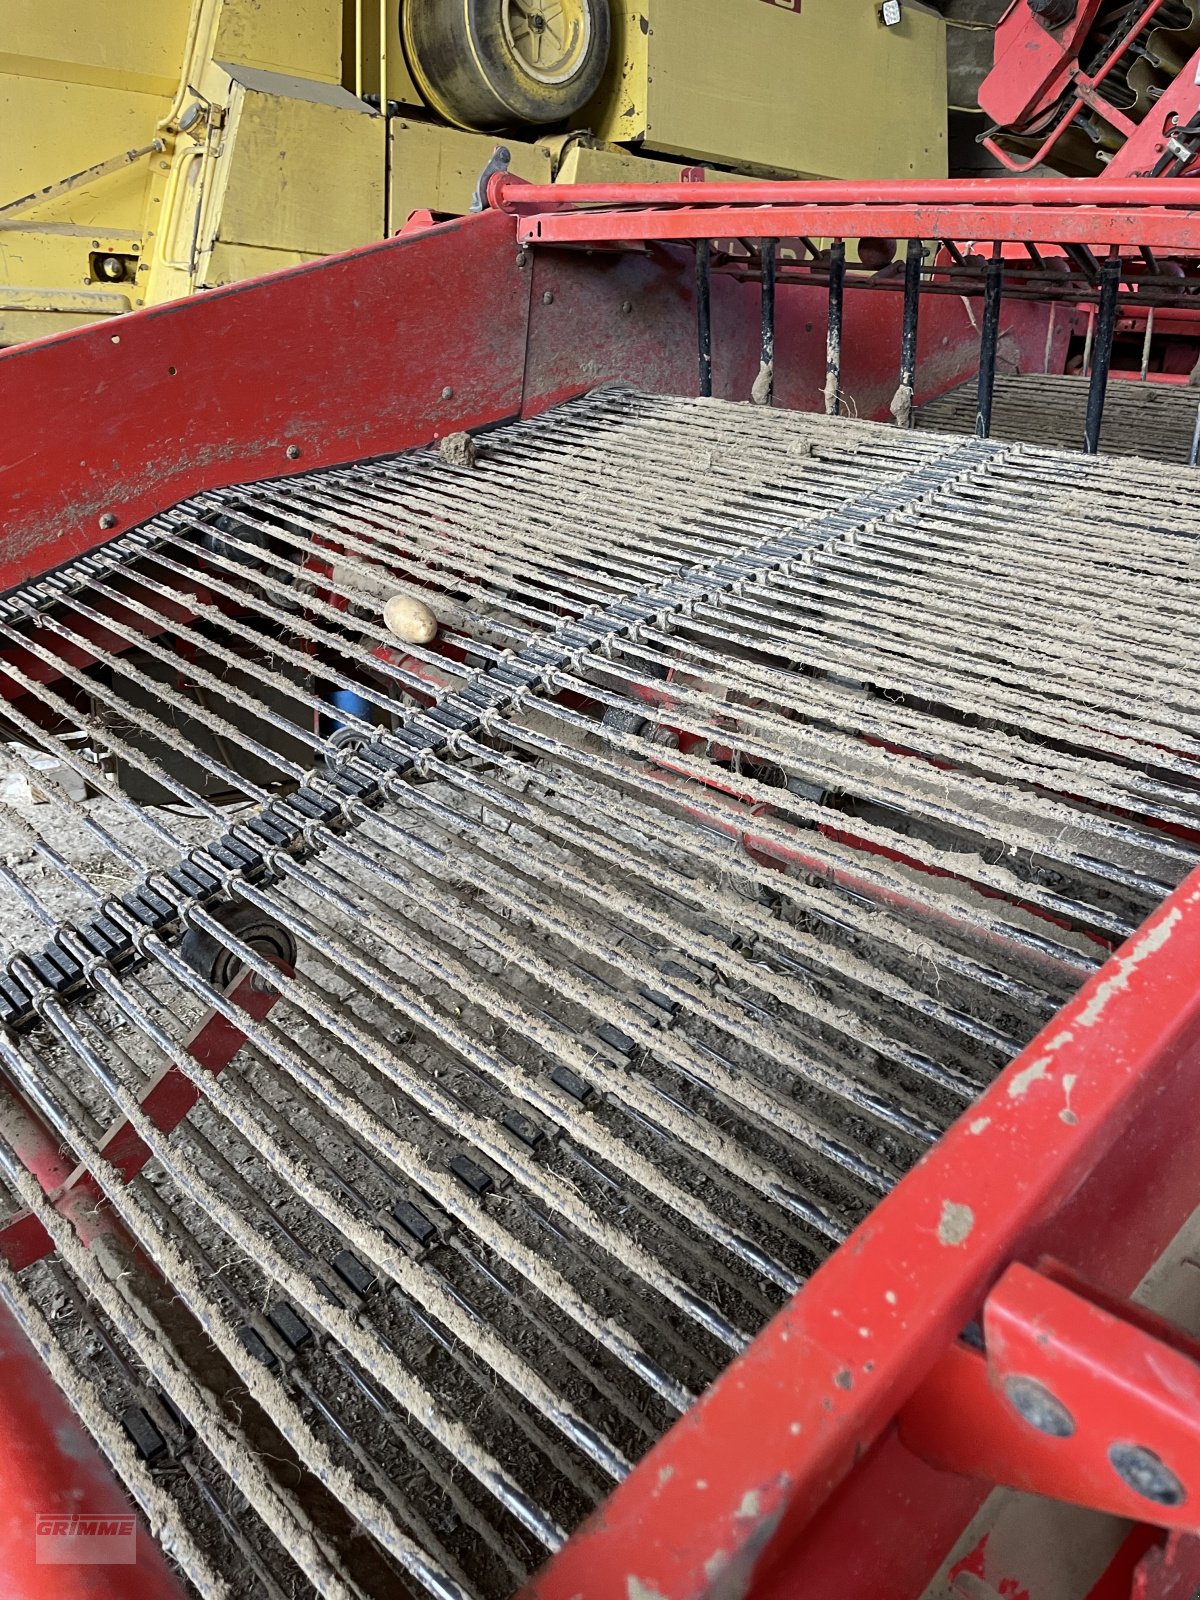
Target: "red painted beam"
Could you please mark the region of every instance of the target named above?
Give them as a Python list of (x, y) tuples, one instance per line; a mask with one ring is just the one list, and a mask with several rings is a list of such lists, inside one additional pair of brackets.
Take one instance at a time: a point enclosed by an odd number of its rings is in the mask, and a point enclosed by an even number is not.
[(704, 238), (844, 238), (879, 237), (1086, 245), (1094, 249), (1148, 247), (1160, 253), (1200, 254), (1200, 198), (1188, 209), (1091, 204), (995, 206), (945, 202), (919, 198), (853, 201), (847, 196), (841, 201), (744, 205), (729, 204), (657, 210), (562, 210), (520, 217), (518, 238), (529, 244), (604, 244), (694, 240)]
[(1027, 207), (1200, 208), (1200, 181), (1172, 180), (1168, 186), (1154, 179), (1002, 179), (823, 181), (817, 180), (647, 184), (572, 184), (568, 192), (559, 186), (527, 184), (511, 175), (497, 174), (489, 183), (489, 199), (494, 206), (513, 214), (562, 211), (573, 214), (578, 208), (592, 206), (645, 208), (656, 212), (668, 207), (814, 207), (884, 203), (1006, 209)]
[(192, 493), (238, 481), (278, 476), (423, 444), (452, 430), (489, 424), (520, 412), (531, 274), (519, 261), (513, 220), (494, 213), (457, 221), (181, 301), (0, 351), (0, 411), (6, 432), (0, 478), (0, 592), (85, 551)]

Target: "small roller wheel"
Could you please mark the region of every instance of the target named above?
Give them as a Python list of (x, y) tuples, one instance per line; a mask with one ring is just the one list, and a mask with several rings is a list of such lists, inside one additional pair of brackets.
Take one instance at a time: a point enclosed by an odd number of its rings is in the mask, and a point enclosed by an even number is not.
[[(297, 953), (296, 943), (291, 933), (253, 905), (242, 903), (215, 913), (215, 917), (236, 938), (267, 960), (295, 968)], [(198, 975), (216, 989), (224, 992), (245, 968), (234, 951), (207, 930), (191, 927), (185, 934), (180, 946), (180, 954)]]
[(598, 91), (609, 56), (611, 28), (608, 0), (401, 0), (403, 39), (409, 67), (425, 100), (442, 119), (463, 128), (492, 131), (524, 125), (538, 126), (564, 121), (580, 109)]

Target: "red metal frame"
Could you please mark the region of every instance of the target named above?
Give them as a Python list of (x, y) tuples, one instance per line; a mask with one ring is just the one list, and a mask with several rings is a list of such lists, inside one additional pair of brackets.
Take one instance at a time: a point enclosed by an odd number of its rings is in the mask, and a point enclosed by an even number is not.
[[(1014, 1262), (986, 1298), (982, 1317), (987, 1352), (954, 1344), (899, 1415), (900, 1434), (908, 1448), (943, 1469), (1100, 1510), (1115, 1516), (1191, 1531), (1196, 1521), (1195, 1499), (1200, 1491), (1200, 1343), (1129, 1301), (1096, 1293), (1052, 1261), (1038, 1271)], [(1108, 1454), (1114, 1448), (1146, 1450), (1168, 1466), (1184, 1492), (1178, 1503), (1151, 1504), (1118, 1475)], [(1053, 1419), (1061, 1431), (1052, 1435), (1031, 1425), (1011, 1404), (1005, 1384), (1034, 1384), (1063, 1408)]]
[[(0, 592), (93, 548), (196, 491), (294, 473), (421, 445), (451, 432), (536, 413), (604, 382), (631, 382), (652, 393), (696, 394), (694, 267), (690, 250), (655, 242), (670, 211), (622, 211), (607, 233), (638, 245), (602, 260), (573, 249), (525, 249), (522, 238), (538, 221), (491, 209), (475, 217), (415, 226), (402, 236), (322, 261), (121, 318), (0, 352), (0, 409), (7, 426), (0, 476)], [(860, 416), (884, 418), (895, 388), (901, 316), (897, 295), (862, 293), (848, 290), (845, 389)], [(824, 291), (786, 282), (779, 290), (775, 395), (781, 407), (821, 409), (825, 378)], [(918, 404), (967, 380), (977, 365), (979, 296), (931, 297), (921, 328)], [(758, 285), (715, 273), (713, 287), (715, 394), (748, 399), (759, 370)], [(815, 228), (820, 216), (773, 204), (796, 185), (749, 185), (755, 209), (727, 219), (749, 233), (782, 236)], [(1014, 301), (1005, 316), (1006, 346), (1026, 371), (1042, 366), (1050, 317), (1047, 307)], [(543, 219), (565, 229), (596, 226), (593, 212)], [(1063, 307), (1050, 342), (1061, 355), (1069, 333), (1069, 309)], [(871, 211), (867, 232), (879, 233), (888, 219)], [(637, 206), (643, 189), (615, 191)], [(703, 200), (704, 184), (681, 189)]]
[(1125, 142), (1105, 168), (1108, 177), (1146, 175), (1164, 150), (1172, 126), (1187, 123), (1200, 107), (1200, 88), (1195, 69), (1197, 56), (1179, 74), (1140, 123), (1135, 123), (1104, 97), (1100, 88), (1135, 39), (1151, 26), (1166, 0), (1151, 0), (1137, 27), (1120, 42), (1093, 74), (1083, 72), (1078, 55), (1099, 9), (1099, 0), (1081, 0), (1076, 16), (1065, 26), (1050, 30), (1029, 10), (1026, 0), (1016, 0), (996, 27), (994, 67), (979, 91), (980, 108), (999, 125), (998, 131), (1040, 140), (1036, 151), (1024, 158), (1005, 150), (990, 133), (982, 143), (1010, 171), (1020, 173), (1034, 169), (1044, 161), (1082, 109), (1091, 109), (1125, 135)]
[[(1108, 1492), (1095, 1425), (1079, 1431), (1072, 1475), (1049, 1475), (994, 1393), (1008, 1371), (1003, 1350), (1040, 1317), (1054, 1317), (1053, 1351), (1024, 1342), (1022, 1360), (1050, 1380), (1069, 1354), (1072, 1408), (1119, 1379), (1134, 1393), (1122, 1415), (1192, 1480), (1189, 1430), (1137, 1372), (1149, 1345), (1191, 1383), (1193, 1351), (1121, 1304), (1199, 1200), (1193, 1108), (1200, 1066), (1200, 873), (1181, 888), (1032, 1044), (527, 1589), (528, 1600), (698, 1600), (705, 1597), (906, 1600), (917, 1595), (995, 1481), (1064, 1486), (1093, 1503)], [(679, 395), (696, 391), (694, 254), (670, 240), (881, 236), (1084, 243), (1200, 254), (1200, 183), (957, 185), (674, 185), (549, 191), (497, 176), (484, 215), (446, 224), (427, 219), (398, 239), (247, 285), (62, 336), (0, 355), (0, 396), (9, 396), (9, 522), (0, 540), (0, 589), (91, 547), (187, 492), (422, 444), (442, 433), (533, 413), (609, 378)], [(819, 407), (825, 371), (824, 292), (794, 281), (778, 290), (776, 394), (781, 405)], [(861, 415), (883, 415), (894, 386), (901, 296), (848, 292), (845, 389), (861, 382)], [(758, 368), (758, 287), (731, 261), (711, 282), (717, 394), (747, 397)], [(931, 297), (921, 328), (924, 398), (964, 380), (978, 352), (977, 304)], [(15, 1103), (5, 1126), (44, 1188), (87, 1237), (98, 1192), (87, 1173), (67, 1171), (52, 1138)], [(1048, 343), (1045, 309), (1012, 301), (1004, 310), (1020, 350), (1066, 352), (1070, 307)], [(187, 1076), (168, 1071), (147, 1095), (157, 1125), (173, 1127), (197, 1097)], [(0, 1230), (0, 1248), (17, 1267), (38, 1259), (49, 1242), (34, 1218), (22, 1215)], [(1183, 1580), (1193, 1556), (1179, 1541), (1138, 1571), (1147, 1597)], [(218, 1071), (241, 1042), (235, 1029), (211, 1020), (192, 1050)], [(769, 857), (791, 855), (735, 801), (729, 829)], [(145, 1146), (125, 1127), (105, 1147), (128, 1177), (145, 1161)], [(1048, 1250), (1089, 1286), (1085, 1294), (1030, 1270)], [(945, 1395), (977, 1421), (968, 1443), (943, 1428)], [(959, 1343), (961, 1329), (978, 1316), (991, 1337), (987, 1359)], [(244, 978), (239, 998), (250, 1009), (271, 1003)], [(164, 419), (182, 416), (188, 431), (164, 437)], [(1097, 1350), (1099, 1325), (1122, 1354)], [(124, 384), (137, 406), (112, 404)]]
[(1133, 250), (1143, 247), (1187, 255), (1200, 253), (1200, 181), (1131, 179), (1121, 181), (1070, 179), (848, 183), (809, 182), (652, 185), (573, 185), (569, 202), (555, 187), (531, 185), (512, 175), (499, 172), (488, 181), (489, 203), (520, 218), (518, 238), (528, 244), (605, 244), (713, 238), (926, 238), (1058, 245), (1064, 243)]
[[(821, 180), (766, 181), (754, 180), (714, 183), (615, 184), (535, 185), (506, 172), (490, 177), (487, 194), (490, 206), (515, 214), (569, 214), (587, 206), (649, 211), (638, 238), (659, 238), (657, 212), (670, 208), (777, 207), (885, 204), (968, 207), (981, 212), (1007, 211), (1015, 207), (1162, 208), (1174, 211), (1200, 209), (1200, 181), (1179, 179), (1166, 184), (1149, 178), (1095, 179), (1052, 178), (839, 181)], [(1136, 223), (1130, 215), (1127, 242), (1137, 244)], [(971, 237), (971, 233), (952, 229), (943, 237)], [(1058, 237), (1076, 242), (1069, 232)]]

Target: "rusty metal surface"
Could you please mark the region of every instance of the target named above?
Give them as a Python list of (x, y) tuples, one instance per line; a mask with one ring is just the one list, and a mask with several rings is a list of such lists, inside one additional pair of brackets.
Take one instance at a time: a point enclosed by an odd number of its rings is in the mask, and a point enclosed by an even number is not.
[[(465, 444), (201, 496), (0, 605), (0, 667), (6, 687), (4, 849), (5, 1083), (94, 1178), (102, 1226), (60, 1201), (61, 1172), (0, 1120), (0, 1168), (17, 1218), (0, 1232), (9, 1309), (43, 1307), (77, 1382), (114, 1415), (139, 1405), (164, 1438), (158, 1473), (188, 1530), (242, 1594), (510, 1593), (565, 1539), (782, 1307), (1200, 858), (1200, 807), (1188, 589), (1195, 514), (1162, 468), (612, 389)], [(257, 978), (254, 1016), (180, 955), (185, 927)], [(217, 1078), (187, 1048), (192, 1029), (213, 1010), (243, 1031), (246, 1046)], [(105, 1130), (122, 1121), (153, 1158), (131, 1178), (100, 1159)], [(400, 640), (381, 615), (397, 595), (435, 613), (436, 638)], [(157, 1118), (147, 1089), (167, 1071), (200, 1097), (183, 1123)], [(33, 1220), (56, 1251), (14, 1278)], [(270, 957), (264, 927), (295, 944), (292, 976)], [(157, 927), (120, 898), (141, 889), (162, 899)], [(310, 1334), (294, 1348), (278, 1327), (282, 1301)], [(596, 1565), (594, 1594), (618, 1594), (616, 1568)], [(1074, 576), (1068, 607), (1056, 585), (1067, 548)], [(656, 1532), (641, 1524), (651, 1582)], [(742, 1459), (731, 1442), (723, 1496)]]

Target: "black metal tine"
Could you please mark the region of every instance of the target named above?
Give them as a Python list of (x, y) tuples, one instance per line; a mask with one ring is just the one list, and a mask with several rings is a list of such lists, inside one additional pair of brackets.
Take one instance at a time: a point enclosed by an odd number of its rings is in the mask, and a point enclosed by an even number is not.
[(1115, 335), (1122, 266), (1119, 253), (1115, 248), (1102, 265), (1101, 282), (1083, 448), (1086, 454), (1096, 454), (1099, 447)]
[(976, 436), (983, 439), (990, 437), (991, 430), (1003, 283), (1003, 261), (998, 243), (986, 268), (977, 399)]
[(1093, 253), (1087, 245), (1064, 244), (1062, 248), (1068, 257), (1084, 275), (1090, 284), (1095, 284), (1100, 278), (1100, 268)]
[(774, 404), (774, 381), (776, 322), (777, 240), (764, 238), (761, 245), (761, 267), (762, 289), (760, 370), (754, 393), (755, 403), (770, 406)]
[(967, 265), (966, 257), (954, 242), (950, 240), (946, 240), (941, 242), (955, 265), (961, 267)]
[(840, 415), (840, 381), (846, 261), (846, 242), (840, 239), (832, 243), (829, 265), (827, 349), (827, 373), (825, 389), (825, 411), (827, 415)]
[(913, 411), (915, 392), (921, 275), (924, 258), (924, 244), (920, 239), (908, 240), (906, 257), (900, 381), (891, 409), (898, 426), (909, 429), (913, 428)]
[(704, 239), (696, 242), (696, 272), (699, 375), (699, 392), (702, 397), (711, 397), (713, 392), (712, 367), (711, 286), (711, 241)]

